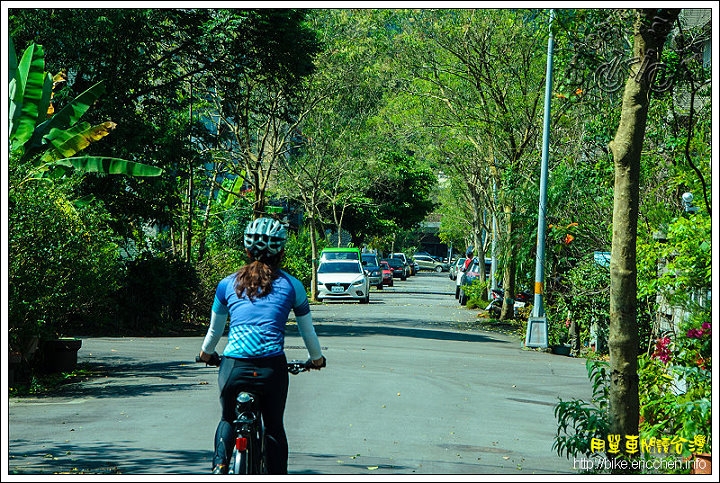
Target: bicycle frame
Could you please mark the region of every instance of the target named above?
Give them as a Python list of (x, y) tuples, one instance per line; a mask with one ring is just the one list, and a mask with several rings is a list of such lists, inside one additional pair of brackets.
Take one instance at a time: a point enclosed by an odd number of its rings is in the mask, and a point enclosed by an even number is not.
[[(267, 474), (265, 430), (259, 400), (251, 391), (240, 391), (236, 397), (236, 417), (233, 423), (233, 429), (235, 433), (235, 442), (228, 468), (228, 474)], [(290, 374), (297, 374), (313, 369), (320, 369), (320, 367), (311, 367), (310, 361), (292, 360), (287, 363), (287, 369)], [(209, 366), (219, 367), (223, 358), (215, 352), (205, 364)], [(196, 355), (195, 362), (204, 362)], [(325, 367), (325, 359), (323, 355), (323, 363), (321, 367)]]
[(235, 444), (229, 467), (229, 474), (266, 474), (265, 453), (265, 435), (259, 403), (254, 394), (246, 391), (241, 391), (236, 398), (236, 418), (234, 422), (235, 437)]

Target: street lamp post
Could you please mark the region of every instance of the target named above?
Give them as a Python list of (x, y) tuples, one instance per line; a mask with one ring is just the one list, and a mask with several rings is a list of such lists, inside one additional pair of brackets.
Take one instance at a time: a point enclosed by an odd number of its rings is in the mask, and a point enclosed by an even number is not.
[(550, 9), (550, 14), (546, 77), (546, 86), (544, 112), (544, 125), (541, 169), (537, 240), (536, 269), (534, 292), (533, 315), (528, 321), (525, 345), (529, 347), (548, 347), (548, 328), (543, 305), (544, 269), (546, 226), (546, 210), (549, 144), (550, 114), (550, 102), (552, 90), (552, 77), (553, 65), (552, 61), (554, 40), (552, 29), (552, 24), (554, 16), (554, 10)]

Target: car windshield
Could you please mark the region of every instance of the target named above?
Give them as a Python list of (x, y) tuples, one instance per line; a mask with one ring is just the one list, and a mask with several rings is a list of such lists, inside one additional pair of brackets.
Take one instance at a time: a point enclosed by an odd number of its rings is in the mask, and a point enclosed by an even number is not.
[(362, 273), (362, 269), (358, 263), (346, 262), (322, 262), (318, 268), (318, 273), (324, 274), (327, 273)]
[(377, 258), (374, 256), (363, 256), (362, 260), (363, 264), (365, 264), (369, 266), (377, 266)]

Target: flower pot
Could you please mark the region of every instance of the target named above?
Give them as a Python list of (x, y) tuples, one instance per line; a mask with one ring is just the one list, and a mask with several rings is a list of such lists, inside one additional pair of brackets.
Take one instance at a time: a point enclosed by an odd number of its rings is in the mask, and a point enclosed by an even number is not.
[(82, 340), (73, 338), (60, 338), (43, 342), (43, 364), (44, 370), (48, 373), (67, 372), (71, 372), (77, 367), (77, 353), (82, 344)]
[(551, 347), (553, 355), (554, 354), (568, 356), (570, 355), (571, 348), (569, 345), (561, 344), (559, 345), (554, 345)]

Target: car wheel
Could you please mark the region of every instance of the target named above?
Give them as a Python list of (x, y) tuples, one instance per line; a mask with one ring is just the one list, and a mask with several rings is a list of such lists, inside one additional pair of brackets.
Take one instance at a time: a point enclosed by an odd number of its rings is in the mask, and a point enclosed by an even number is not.
[(401, 281), (404, 281), (408, 278), (404, 275), (402, 276), (401, 277)]
[(359, 303), (362, 304), (368, 304), (369, 302), (369, 293), (365, 298), (359, 299)]
[(383, 290), (384, 286), (382, 282), (381, 283), (377, 285), (377, 289), (379, 290)]
[(460, 304), (464, 306), (467, 304), (467, 297), (462, 290), (459, 297)]
[(435, 268), (435, 272), (439, 273), (442, 272), (442, 266), (436, 266)]
[(458, 299), (460, 294), (460, 287), (456, 285), (455, 298)]
[(394, 283), (392, 279), (389, 284), (389, 287), (393, 287), (394, 285)]

